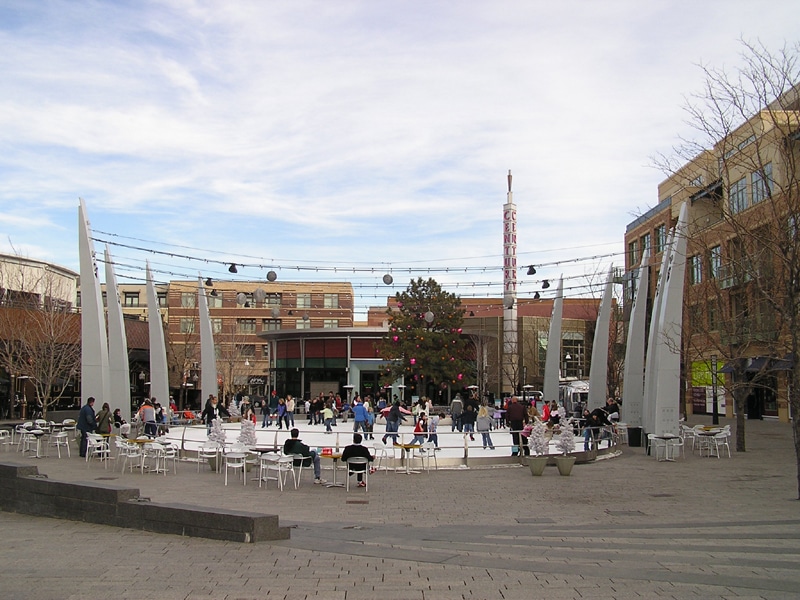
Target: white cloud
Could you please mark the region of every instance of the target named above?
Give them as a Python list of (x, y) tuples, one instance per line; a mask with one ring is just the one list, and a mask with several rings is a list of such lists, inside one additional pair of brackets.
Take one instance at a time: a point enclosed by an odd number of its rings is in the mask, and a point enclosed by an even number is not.
[[(446, 257), (490, 266), (501, 261), (500, 220), (507, 169), (512, 169), (519, 214), (520, 250), (526, 263), (558, 260), (545, 250), (561, 247), (563, 259), (606, 252), (614, 240), (621, 252), (624, 228), (634, 212), (655, 205), (661, 174), (648, 166), (650, 156), (669, 149), (679, 133), (685, 133), (681, 99), (699, 87), (700, 75), (693, 62), (736, 63), (739, 36), (761, 37), (768, 44), (793, 34), (794, 3), (772, 2), (768, 18), (751, 2), (526, 2), (255, 2), (211, 3), (177, 0), (163, 3), (57, 2), (6, 8), (14, 16), (0, 20), (0, 56), (5, 81), (0, 96), (0, 202), (7, 213), (27, 218), (7, 230), (13, 238), (37, 239), (42, 252), (62, 257), (66, 267), (77, 262), (76, 197), (85, 197), (95, 229), (229, 253), (300, 261), (339, 260), (343, 265), (367, 262), (402, 264)], [(43, 234), (54, 222), (72, 232), (72, 237)]]

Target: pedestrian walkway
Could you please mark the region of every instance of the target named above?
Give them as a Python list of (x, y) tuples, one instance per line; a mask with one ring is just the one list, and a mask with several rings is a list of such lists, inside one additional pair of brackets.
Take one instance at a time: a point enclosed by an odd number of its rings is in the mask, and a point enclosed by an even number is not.
[(369, 492), (316, 486), (306, 477), (298, 490), (222, 484), (222, 477), (205, 468), (198, 475), (195, 464), (181, 464), (177, 476), (123, 474), (75, 459), (24, 459), (12, 452), (0, 454), (0, 458), (35, 464), (51, 479), (105, 481), (136, 487), (154, 502), (181, 502), (213, 507), (244, 508), (280, 515), (281, 524), (293, 527), (291, 539), (275, 543), (241, 544), (156, 534), (0, 512), (2, 530), (3, 596), (11, 598), (222, 599), (279, 598), (383, 599), (558, 598), (799, 598), (800, 585), (800, 507), (791, 426), (783, 423), (748, 420), (748, 452), (719, 459), (691, 455), (673, 462), (658, 462), (639, 448), (624, 447), (620, 457), (575, 467), (570, 477), (560, 477), (553, 466), (535, 479), (525, 467), (513, 466), (434, 471), (411, 476), (380, 472), (370, 478)]

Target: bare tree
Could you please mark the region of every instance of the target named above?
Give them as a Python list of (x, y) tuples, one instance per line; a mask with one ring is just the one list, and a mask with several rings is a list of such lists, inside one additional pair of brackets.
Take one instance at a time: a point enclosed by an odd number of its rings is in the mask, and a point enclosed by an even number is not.
[(23, 258), (19, 262), (7, 261), (0, 270), (0, 288), (2, 292), (2, 305), (0, 309), (0, 363), (10, 375), (19, 377), (24, 376), (32, 385), (44, 416), (64, 396), (80, 369), (80, 316), (71, 311), (72, 288), (65, 278), (40, 264), (34, 266), (26, 265)]
[[(716, 351), (726, 360), (737, 413), (737, 450), (745, 451), (745, 400), (755, 386), (761, 385), (765, 377), (778, 369), (788, 374), (788, 400), (792, 421), (798, 467), (798, 493), (800, 497), (800, 259), (798, 227), (800, 223), (800, 183), (797, 170), (800, 151), (800, 93), (799, 43), (772, 52), (760, 43), (743, 42), (742, 64), (732, 72), (702, 65), (705, 81), (703, 91), (687, 100), (686, 109), (698, 140), (685, 140), (672, 156), (655, 160), (677, 181), (681, 181), (688, 199), (692, 201), (688, 273), (690, 284), (704, 283), (689, 298), (689, 321), (702, 324), (693, 312), (705, 311), (705, 326), (692, 332), (695, 347), (704, 346), (703, 356)], [(753, 356), (765, 358), (754, 366)], [(710, 277), (702, 277), (704, 267)]]

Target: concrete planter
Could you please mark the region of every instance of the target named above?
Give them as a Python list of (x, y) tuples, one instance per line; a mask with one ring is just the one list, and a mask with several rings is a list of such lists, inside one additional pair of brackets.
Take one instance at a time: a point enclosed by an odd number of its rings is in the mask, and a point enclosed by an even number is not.
[(544, 471), (548, 461), (548, 456), (532, 456), (528, 458), (528, 465), (532, 476), (541, 476)]
[(576, 456), (557, 456), (555, 459), (558, 470), (560, 475), (565, 476), (569, 476), (574, 465), (576, 460)]

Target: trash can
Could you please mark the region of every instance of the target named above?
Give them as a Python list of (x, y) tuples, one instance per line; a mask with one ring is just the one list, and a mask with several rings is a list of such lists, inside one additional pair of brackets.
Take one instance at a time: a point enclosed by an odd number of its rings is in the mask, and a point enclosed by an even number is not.
[(634, 427), (628, 426), (628, 445), (631, 447), (642, 447), (642, 427)]

